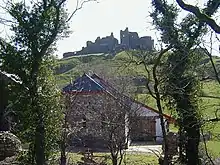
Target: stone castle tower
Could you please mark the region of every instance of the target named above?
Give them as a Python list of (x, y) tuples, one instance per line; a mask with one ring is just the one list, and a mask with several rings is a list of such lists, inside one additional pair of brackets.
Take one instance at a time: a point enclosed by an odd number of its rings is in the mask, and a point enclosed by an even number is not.
[(120, 44), (124, 46), (127, 49), (140, 49), (140, 39), (137, 32), (129, 32), (128, 28), (126, 28), (123, 32), (121, 29), (120, 34), (120, 39), (121, 43)]
[(129, 40), (130, 42), (129, 36), (129, 32), (127, 27), (124, 31), (122, 30), (120, 30), (120, 44), (123, 45), (125, 45), (128, 49), (130, 46), (130, 44)]

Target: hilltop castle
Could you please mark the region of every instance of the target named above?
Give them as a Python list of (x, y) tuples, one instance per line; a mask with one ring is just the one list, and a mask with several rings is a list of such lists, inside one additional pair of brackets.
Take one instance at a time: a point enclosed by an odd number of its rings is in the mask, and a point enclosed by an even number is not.
[(129, 32), (128, 28), (127, 28), (123, 31), (122, 29), (120, 32), (120, 45), (118, 41), (114, 36), (112, 32), (110, 36), (102, 37), (104, 38), (96, 37), (98, 38), (94, 41), (96, 42), (88, 41), (87, 40), (86, 47), (82, 47), (82, 50), (74, 52), (67, 52), (63, 54), (63, 58), (69, 57), (71, 56), (87, 54), (104, 53), (114, 53), (119, 52), (123, 50), (133, 49), (146, 50), (152, 50), (154, 46), (154, 40), (149, 36), (139, 37), (137, 32)]

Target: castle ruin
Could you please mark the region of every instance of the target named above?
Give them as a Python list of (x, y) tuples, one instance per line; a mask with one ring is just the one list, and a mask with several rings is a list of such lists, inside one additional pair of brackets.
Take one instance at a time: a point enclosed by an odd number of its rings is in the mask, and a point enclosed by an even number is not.
[(96, 37), (98, 38), (94, 41), (96, 42), (88, 41), (87, 40), (86, 47), (82, 47), (82, 50), (74, 52), (67, 52), (63, 54), (63, 58), (64, 58), (72, 56), (88, 54), (105, 53), (116, 53), (125, 50), (133, 49), (144, 50), (152, 50), (154, 47), (154, 40), (149, 36), (139, 37), (137, 32), (129, 32), (128, 28), (127, 28), (123, 31), (122, 29), (120, 32), (120, 45), (118, 41), (114, 36), (112, 32), (110, 36), (102, 37), (104, 38)]

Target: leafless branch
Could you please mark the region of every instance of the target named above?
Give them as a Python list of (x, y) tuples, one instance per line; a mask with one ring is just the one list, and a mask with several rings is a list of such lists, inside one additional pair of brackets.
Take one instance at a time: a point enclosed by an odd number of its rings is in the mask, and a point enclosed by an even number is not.
[(151, 89), (149, 83), (150, 85), (150, 72), (147, 67), (146, 63), (144, 63), (144, 66), (146, 71), (148, 75), (148, 78), (146, 86), (151, 96), (155, 99), (156, 99), (156, 96), (155, 96), (153, 91)]
[(209, 154), (208, 151), (206, 141), (203, 130), (203, 128), (201, 128), (201, 132), (202, 136), (205, 149), (205, 152), (212, 165), (215, 165), (213, 161), (212, 160), (212, 159)]
[(86, 3), (90, 2), (94, 1), (92, 2), (97, 2), (98, 4), (98, 1), (96, 0), (85, 0), (81, 2), (79, 1), (81, 0), (77, 0), (76, 6), (75, 10), (71, 13), (69, 17), (66, 21), (67, 22), (69, 22), (74, 15), (75, 15), (78, 10), (82, 9), (85, 4)]
[(209, 58), (214, 71), (215, 75), (216, 78), (219, 84), (220, 84), (220, 80), (219, 75), (214, 63), (213, 58), (209, 51), (205, 48), (202, 49), (204, 52)]

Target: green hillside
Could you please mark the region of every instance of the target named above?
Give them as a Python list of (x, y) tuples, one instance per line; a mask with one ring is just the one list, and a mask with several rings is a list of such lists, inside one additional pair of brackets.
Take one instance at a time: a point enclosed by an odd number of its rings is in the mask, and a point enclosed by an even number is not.
[(138, 75), (143, 75), (145, 74), (143, 66), (136, 66), (138, 65), (131, 63), (127, 63), (132, 60), (131, 59), (125, 52), (122, 52), (114, 56), (106, 54), (93, 54), (85, 56), (79, 57), (71, 57), (59, 60), (58, 65), (56, 69), (56, 78), (58, 86), (61, 88), (68, 84), (71, 80), (76, 78), (84, 73), (93, 72), (103, 76), (109, 75), (110, 76), (114, 74), (115, 75), (124, 75), (122, 76), (131, 75), (135, 76)]
[[(90, 54), (86, 56), (83, 56), (71, 57), (58, 60), (58, 65), (56, 69), (56, 77), (58, 86), (61, 88), (68, 84), (71, 80), (83, 74), (83, 73), (94, 72), (102, 76), (106, 75), (119, 75), (124, 76), (128, 75), (130, 76), (145, 75), (146, 73), (144, 66), (135, 64), (134, 61), (137, 61), (137, 59), (129, 53), (125, 52), (121, 52), (114, 56), (107, 54)], [(214, 78), (215, 76), (211, 63), (208, 57), (205, 56), (200, 62), (201, 77), (205, 77)], [(220, 58), (218, 57), (213, 57), (213, 60), (218, 70), (220, 70)]]

